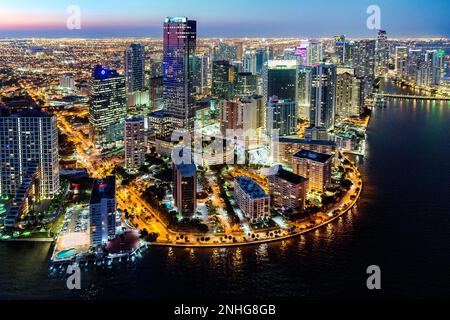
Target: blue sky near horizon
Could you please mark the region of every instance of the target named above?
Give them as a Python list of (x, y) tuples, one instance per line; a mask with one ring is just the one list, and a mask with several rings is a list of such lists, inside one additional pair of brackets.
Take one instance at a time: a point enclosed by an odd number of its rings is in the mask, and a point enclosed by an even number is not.
[[(129, 0), (125, 1), (87, 0), (1, 0), (0, 5), (0, 37), (122, 37), (126, 36), (147, 37), (162, 37), (162, 22), (165, 16), (185, 16), (198, 21), (198, 33), (200, 37), (297, 37), (328, 36), (336, 34), (345, 34), (351, 37), (373, 36), (376, 31), (367, 29), (366, 22), (368, 15), (366, 11), (368, 6), (374, 4), (380, 7), (382, 28), (387, 30), (391, 36), (437, 36), (450, 37), (450, 26), (449, 22), (450, 0), (342, 0), (338, 1), (326, 0), (231, 0), (223, 1), (201, 0)], [(70, 30), (66, 29), (67, 9), (68, 5), (78, 5), (81, 10), (81, 30)]]

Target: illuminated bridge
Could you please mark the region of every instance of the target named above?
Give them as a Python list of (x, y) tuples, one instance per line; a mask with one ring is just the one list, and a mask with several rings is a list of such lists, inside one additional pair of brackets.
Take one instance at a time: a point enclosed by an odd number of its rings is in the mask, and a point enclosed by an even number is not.
[(383, 98), (381, 97), (390, 98), (394, 98), (412, 100), (423, 100), (442, 101), (450, 101), (450, 97), (442, 97), (426, 96), (410, 95), (394, 94), (380, 93), (375, 95), (375, 97), (378, 97)]

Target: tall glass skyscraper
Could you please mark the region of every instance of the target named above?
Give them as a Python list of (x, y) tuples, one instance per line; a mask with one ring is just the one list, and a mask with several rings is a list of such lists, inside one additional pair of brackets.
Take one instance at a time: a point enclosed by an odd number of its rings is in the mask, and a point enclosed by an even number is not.
[(166, 112), (172, 117), (174, 129), (182, 128), (187, 129), (191, 129), (193, 125), (193, 116), (194, 92), (192, 82), (192, 68), (190, 64), (190, 56), (195, 54), (196, 44), (196, 22), (185, 17), (167, 17), (164, 23), (164, 31), (163, 48), (164, 52), (163, 63), (163, 84), (164, 90), (163, 94)]
[(89, 110), (90, 136), (97, 148), (104, 149), (109, 149), (116, 146), (116, 144), (123, 141), (123, 134), (124, 122), (127, 116), (126, 95), (126, 84), (125, 77), (119, 74), (114, 70), (106, 69), (99, 65), (94, 68), (90, 86), (90, 106)]
[(265, 96), (267, 100), (273, 96), (277, 96), (280, 100), (289, 99), (293, 101), (297, 101), (297, 78), (298, 74), (297, 68), (297, 64), (296, 60), (270, 60), (268, 63), (268, 67), (267, 72), (265, 76), (267, 82), (265, 86)]
[(311, 93), (310, 116), (310, 123), (311, 127), (330, 129), (334, 126), (336, 100), (336, 69), (335, 65), (329, 64), (320, 64), (313, 67), (312, 72), (312, 88)]
[(141, 44), (136, 43), (130, 45), (125, 52), (125, 74), (127, 82), (127, 89), (128, 93), (139, 91), (144, 91), (145, 85), (145, 47)]

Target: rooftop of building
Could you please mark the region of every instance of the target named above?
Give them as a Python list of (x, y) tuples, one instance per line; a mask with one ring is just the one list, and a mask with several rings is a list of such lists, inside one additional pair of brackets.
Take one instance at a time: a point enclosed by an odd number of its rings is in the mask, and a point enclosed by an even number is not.
[(159, 111), (154, 111), (149, 113), (148, 115), (149, 117), (158, 118), (163, 118), (168, 117), (168, 116), (165, 111), (161, 110), (157, 110)]
[(303, 149), (294, 155), (294, 158), (298, 158), (312, 160), (312, 161), (324, 163), (328, 161), (332, 158), (332, 155), (325, 154), (307, 150)]
[(127, 118), (126, 121), (128, 123), (140, 122), (144, 122), (144, 117), (129, 117), (131, 118)]
[(1, 111), (0, 113), (0, 117), (4, 117), (25, 118), (34, 118), (38, 117), (47, 118), (55, 116), (39, 108), (21, 109), (22, 110), (8, 109), (7, 108)]
[(307, 144), (311, 145), (330, 146), (336, 146), (336, 142), (328, 140), (319, 140), (307, 139), (303, 139), (296, 137), (292, 137), (286, 136), (288, 137), (279, 137), (279, 142), (284, 143), (288, 143)]
[(195, 176), (196, 170), (196, 165), (192, 163), (188, 164), (187, 164), (183, 162), (179, 164), (177, 164), (175, 165), (177, 169), (182, 177), (191, 177)]
[(296, 174), (292, 172), (285, 170), (281, 167), (280, 168), (275, 175), (276, 176), (279, 178), (288, 182), (296, 185), (301, 184), (308, 180), (308, 179), (302, 176)]
[(91, 195), (90, 204), (94, 204), (99, 203), (102, 199), (106, 198), (107, 199), (115, 199), (116, 185), (116, 180), (115, 176), (109, 176), (103, 179), (98, 179), (94, 180), (94, 182)]
[(255, 199), (263, 198), (268, 197), (267, 193), (264, 191), (262, 187), (253, 180), (249, 178), (244, 176), (240, 176), (235, 179), (235, 181), (240, 187), (250, 198)]
[(117, 77), (121, 76), (116, 70), (104, 68), (100, 65), (98, 65), (94, 67), (92, 77), (96, 80), (103, 80)]
[(276, 96), (272, 96), (271, 98), (270, 96), (269, 103), (275, 103), (280, 104), (287, 103), (291, 103), (296, 102), (290, 99), (280, 99), (280, 98)]

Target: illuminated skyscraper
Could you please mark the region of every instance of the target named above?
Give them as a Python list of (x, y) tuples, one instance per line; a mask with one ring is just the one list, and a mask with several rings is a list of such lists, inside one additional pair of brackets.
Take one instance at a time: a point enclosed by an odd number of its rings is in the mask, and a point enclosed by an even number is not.
[(128, 169), (137, 169), (141, 168), (144, 164), (145, 160), (145, 155), (147, 148), (146, 142), (147, 142), (145, 129), (144, 126), (144, 118), (140, 117), (130, 118), (125, 121), (124, 141), (125, 155), (125, 167)]
[(42, 198), (53, 198), (60, 190), (59, 170), (58, 143), (58, 132), (56, 116), (37, 110), (31, 110), (8, 114), (0, 115), (0, 195), (12, 198), (21, 184), (29, 174), (30, 167), (35, 167), (37, 163), (39, 168), (39, 192)]
[(174, 202), (175, 206), (178, 210), (184, 217), (192, 217), (195, 213), (197, 209), (197, 200), (196, 196), (197, 188), (196, 165), (192, 163), (193, 164), (187, 164), (183, 163), (177, 164), (173, 163), (173, 192)]
[(323, 59), (323, 46), (321, 42), (317, 41), (311, 41), (308, 46), (307, 49), (307, 65), (310, 66), (321, 63)]
[(255, 51), (246, 51), (243, 58), (243, 71), (246, 72), (251, 73), (256, 75), (257, 71), (257, 57)]
[(267, 114), (266, 127), (269, 135), (272, 135), (273, 130), (278, 130), (278, 136), (284, 136), (293, 135), (297, 133), (297, 105), (295, 101), (289, 99), (283, 100), (278, 99), (278, 97), (274, 96), (270, 98), (267, 109)]
[(109, 176), (104, 179), (95, 180), (93, 186), (90, 201), (90, 211), (91, 245), (101, 245), (106, 243), (109, 239), (114, 237), (116, 233), (116, 181), (115, 176)]
[(220, 61), (214, 61), (212, 67), (212, 95), (219, 99), (232, 99), (234, 95), (234, 68), (229, 61), (222, 60)]
[(300, 65), (298, 68), (298, 73), (297, 92), (298, 100), (297, 117), (302, 119), (309, 120), (310, 114), (310, 105), (312, 73), (312, 67), (304, 66)]
[(125, 75), (127, 83), (127, 92), (132, 93), (138, 91), (144, 91), (145, 85), (145, 49), (144, 45), (135, 43), (130, 45), (125, 52)]
[(375, 54), (376, 40), (364, 40), (356, 42), (353, 48), (353, 67), (355, 70), (355, 75), (363, 80), (364, 88), (364, 97), (367, 98), (371, 96), (373, 91), (373, 87), (375, 76)]
[(342, 67), (338, 67), (337, 70), (336, 93), (336, 114), (342, 117), (355, 116), (360, 114), (361, 102), (361, 94), (362, 86), (361, 79), (355, 76), (353, 68)]
[(408, 52), (408, 48), (406, 47), (402, 46), (400, 47), (396, 47), (395, 50), (395, 66), (396, 74), (399, 78), (404, 79), (408, 78), (407, 77), (407, 70)]
[(336, 100), (336, 67), (331, 64), (320, 64), (313, 67), (312, 72), (312, 84), (310, 110), (310, 123), (311, 127), (330, 129), (334, 126)]
[(194, 92), (192, 82), (192, 69), (190, 56), (195, 53), (196, 45), (196, 21), (190, 20), (184, 17), (169, 17), (165, 19), (164, 28), (163, 51), (164, 49), (163, 66), (163, 84), (165, 109), (172, 118), (174, 129), (179, 128), (192, 129), (193, 125), (193, 116)]
[(389, 60), (389, 49), (387, 39), (387, 32), (384, 30), (379, 30), (376, 45), (375, 69), (375, 74), (379, 76), (381, 76), (385, 75), (388, 70)]
[(273, 96), (277, 96), (280, 100), (289, 99), (293, 101), (297, 101), (297, 60), (270, 60), (268, 63), (268, 67), (265, 76), (265, 97), (268, 101), (268, 99)]
[(103, 68), (98, 64), (94, 69), (90, 86), (90, 106), (89, 111), (90, 133), (91, 139), (99, 149), (108, 149), (116, 146), (123, 141), (123, 134), (124, 122), (127, 115), (126, 96), (126, 84), (125, 77), (117, 73), (117, 71)]

